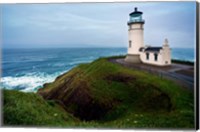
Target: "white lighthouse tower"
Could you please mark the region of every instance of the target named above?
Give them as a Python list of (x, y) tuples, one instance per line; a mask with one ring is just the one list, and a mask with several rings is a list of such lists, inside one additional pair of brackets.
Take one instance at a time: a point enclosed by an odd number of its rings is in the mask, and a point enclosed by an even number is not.
[(144, 46), (143, 29), (144, 21), (142, 18), (142, 14), (144, 14), (136, 9), (138, 8), (135, 8), (135, 11), (129, 14), (130, 18), (127, 24), (128, 24), (129, 28), (128, 33), (128, 39), (129, 37), (128, 44), (129, 42), (128, 49), (128, 53), (125, 59), (126, 62), (136, 63), (140, 63), (141, 62), (140, 55), (140, 51), (139, 51), (141, 47), (145, 47)]
[(171, 65), (171, 50), (169, 46), (168, 41), (166, 38), (162, 47), (144, 46), (144, 38), (143, 33), (144, 27), (144, 21), (142, 18), (142, 14), (144, 14), (136, 9), (138, 8), (135, 8), (135, 11), (129, 14), (130, 17), (128, 23), (127, 23), (129, 27), (128, 34), (128, 51), (127, 55), (125, 59), (126, 62), (135, 63), (141, 63), (154, 65), (161, 66), (167, 66)]

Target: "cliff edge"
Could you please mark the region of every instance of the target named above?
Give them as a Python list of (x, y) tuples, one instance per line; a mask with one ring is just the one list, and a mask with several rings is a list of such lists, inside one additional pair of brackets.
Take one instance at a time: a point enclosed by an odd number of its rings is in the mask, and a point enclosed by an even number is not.
[[(38, 94), (42, 96), (46, 100), (54, 100), (58, 102), (65, 110), (81, 120), (88, 121), (112, 121), (119, 120), (123, 117), (129, 117), (135, 119), (129, 115), (139, 114), (137, 113), (148, 116), (152, 118), (155, 114), (164, 116), (166, 118), (163, 120), (170, 120), (166, 115), (171, 116), (177, 116), (180, 111), (185, 105), (184, 98), (183, 94), (191, 93), (185, 90), (181, 89), (181, 87), (173, 82), (172, 81), (157, 77), (148, 73), (127, 68), (110, 62), (105, 58), (101, 58), (89, 64), (82, 64), (68, 72), (60, 76), (52, 83), (45, 84), (44, 87), (38, 90)], [(193, 110), (193, 106), (189, 107), (191, 113)], [(167, 124), (159, 124), (162, 126), (167, 126)], [(192, 95), (190, 95), (192, 100)], [(191, 115), (191, 119), (193, 118)]]
[(3, 125), (21, 125), (63, 127), (93, 127), (116, 128), (194, 128), (194, 97), (192, 92), (183, 88), (174, 82), (148, 73), (144, 71), (140, 71), (121, 66), (108, 61), (108, 58), (101, 58), (99, 59), (87, 64), (81, 64), (68, 72), (56, 78), (54, 82), (45, 84), (42, 88), (37, 91), (37, 94), (33, 93), (26, 93), (10, 90), (3, 90)]

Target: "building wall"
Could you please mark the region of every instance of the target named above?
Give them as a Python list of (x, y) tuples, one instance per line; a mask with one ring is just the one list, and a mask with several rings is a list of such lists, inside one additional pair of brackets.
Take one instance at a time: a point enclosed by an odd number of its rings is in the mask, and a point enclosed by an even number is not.
[[(140, 56), (141, 58), (141, 60), (143, 63), (157, 65), (163, 65), (162, 62), (163, 56), (159, 53), (157, 53), (158, 56), (157, 61), (155, 61), (154, 56), (155, 53), (153, 52), (141, 52)], [(149, 53), (149, 58), (147, 61), (146, 54), (147, 53)]]
[(162, 66), (170, 65), (171, 64), (171, 60), (170, 49), (168, 48), (164, 49), (159, 51), (161, 52), (157, 53), (158, 55), (157, 61), (155, 61), (154, 56), (155, 52), (148, 52), (149, 54), (149, 60), (146, 59), (146, 52), (140, 52), (140, 58), (143, 63), (155, 65)]
[[(133, 24), (129, 25), (129, 30), (128, 34), (129, 38), (128, 45), (129, 43), (128, 48), (128, 54), (137, 55), (139, 55), (140, 54), (139, 49), (139, 48), (144, 46), (143, 33), (143, 24), (141, 23), (136, 23), (138, 24)], [(131, 48), (130, 46), (129, 42), (130, 43), (131, 41)]]
[(167, 46), (163, 46), (163, 64), (165, 64), (168, 65), (166, 64), (170, 65), (171, 63), (171, 49)]

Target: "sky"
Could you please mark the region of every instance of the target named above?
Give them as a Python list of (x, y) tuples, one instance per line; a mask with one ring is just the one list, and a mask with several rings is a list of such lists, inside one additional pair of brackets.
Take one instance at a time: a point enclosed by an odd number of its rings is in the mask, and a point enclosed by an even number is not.
[(143, 12), (143, 19), (145, 20), (144, 29), (144, 41), (145, 45), (157, 46), (161, 46), (166, 38), (168, 39), (170, 47), (194, 48), (196, 36), (196, 3), (194, 2), (130, 2), (126, 3), (80, 3), (50, 4), (1, 4), (0, 6), (2, 10), (2, 48), (42, 48), (77, 47), (128, 47), (128, 29), (127, 22), (129, 19), (129, 13), (133, 12), (135, 7), (138, 7), (138, 10)]

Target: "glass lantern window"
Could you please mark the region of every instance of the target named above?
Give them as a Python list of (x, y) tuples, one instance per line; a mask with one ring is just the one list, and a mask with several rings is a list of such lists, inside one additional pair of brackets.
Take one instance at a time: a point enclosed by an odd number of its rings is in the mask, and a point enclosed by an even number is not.
[(141, 21), (142, 20), (142, 16), (138, 16), (136, 17), (130, 17), (130, 20), (133, 21)]
[(142, 13), (140, 12), (134, 12), (128, 15), (130, 16), (128, 23), (129, 24), (133, 22), (133, 23), (137, 22), (135, 23), (140, 22), (144, 22), (144, 20), (142, 18)]

